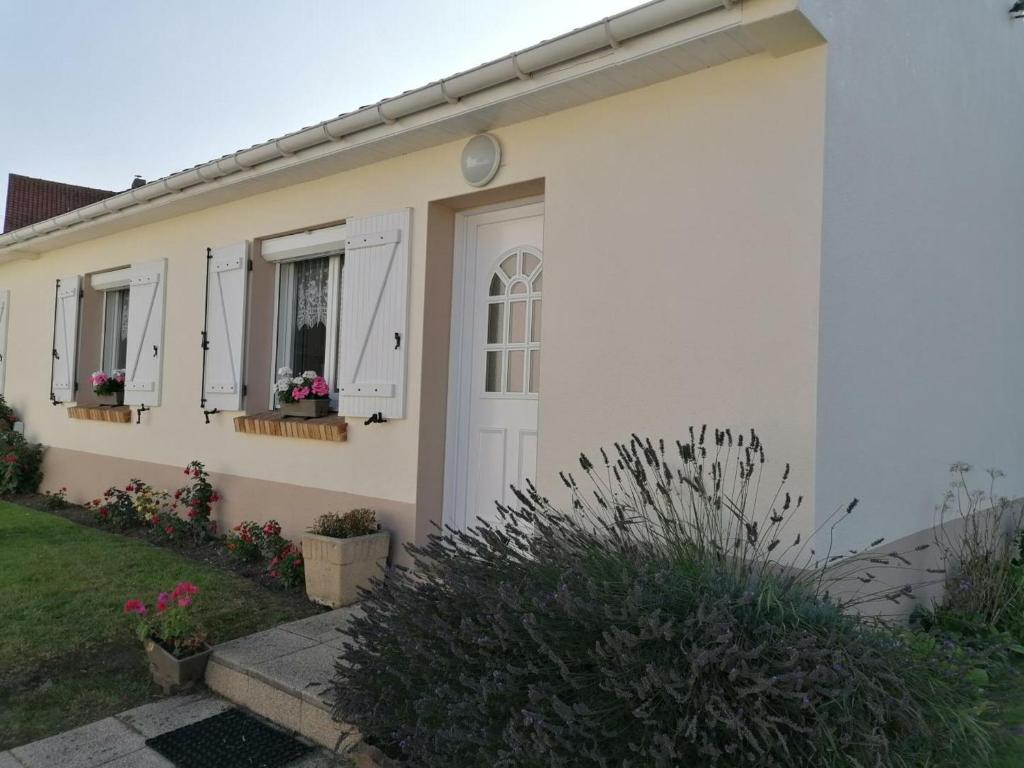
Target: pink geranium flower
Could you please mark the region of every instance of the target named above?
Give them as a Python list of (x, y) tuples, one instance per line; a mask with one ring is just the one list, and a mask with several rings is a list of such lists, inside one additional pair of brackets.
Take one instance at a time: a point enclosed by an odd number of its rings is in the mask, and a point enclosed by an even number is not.
[(90, 381), (93, 386), (98, 386), (103, 384), (108, 381), (108, 376), (103, 372), (94, 372), (90, 377)]
[(329, 392), (329, 388), (325, 378), (318, 376), (312, 380), (311, 390), (313, 394), (319, 397), (327, 396)]
[(158, 596), (156, 606), (158, 614), (165, 611), (172, 601), (170, 595), (165, 592), (161, 592)]
[(310, 387), (296, 387), (292, 389), (291, 395), (293, 400), (300, 401), (304, 399), (309, 396), (310, 392)]
[(146, 607), (139, 599), (130, 599), (124, 604), (123, 613), (134, 613), (140, 615), (144, 615), (146, 612)]
[(113, 378), (115, 382), (124, 383), (126, 377), (124, 371), (119, 371), (114, 374)]

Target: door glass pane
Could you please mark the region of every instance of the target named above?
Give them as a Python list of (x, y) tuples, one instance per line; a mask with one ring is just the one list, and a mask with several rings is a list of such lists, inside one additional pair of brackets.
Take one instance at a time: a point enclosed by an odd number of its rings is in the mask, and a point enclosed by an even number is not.
[(502, 271), (510, 278), (514, 276), (517, 272), (516, 255), (513, 254), (505, 259), (501, 264)]
[(501, 343), (504, 339), (504, 303), (493, 303), (488, 306), (488, 320), (487, 343), (491, 344), (496, 343)]
[(531, 302), (532, 310), (530, 342), (540, 343), (542, 319), (542, 299), (537, 299)]
[(506, 383), (506, 391), (512, 393), (519, 393), (523, 392), (524, 377), (524, 364), (525, 350), (510, 350), (508, 353), (508, 367)]
[(540, 292), (543, 290), (542, 281), (543, 273), (542, 271), (533, 279), (532, 290), (535, 292)]
[(510, 317), (509, 326), (509, 343), (521, 343), (525, 342), (526, 327), (526, 301), (515, 301), (509, 303), (509, 313)]
[(489, 296), (499, 296), (504, 294), (504, 289), (505, 285), (503, 279), (496, 272), (492, 277), (490, 284), (489, 291)]
[(529, 393), (539, 393), (540, 363), (540, 349), (530, 350), (529, 357), (530, 361), (529, 384)]
[(487, 351), (486, 356), (485, 385), (485, 392), (501, 392), (501, 351)]
[(528, 252), (523, 252), (523, 273), (530, 276), (539, 264), (539, 259), (534, 255)]
[(520, 280), (513, 283), (511, 291), (512, 294), (524, 294), (528, 292), (527, 286), (525, 282)]

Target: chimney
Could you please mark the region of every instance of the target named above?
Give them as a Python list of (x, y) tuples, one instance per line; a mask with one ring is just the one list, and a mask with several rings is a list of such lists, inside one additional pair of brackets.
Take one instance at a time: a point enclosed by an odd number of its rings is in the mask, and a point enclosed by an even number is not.
[(144, 186), (148, 182), (139, 175), (135, 175), (135, 176), (131, 184), (131, 189), (135, 189)]

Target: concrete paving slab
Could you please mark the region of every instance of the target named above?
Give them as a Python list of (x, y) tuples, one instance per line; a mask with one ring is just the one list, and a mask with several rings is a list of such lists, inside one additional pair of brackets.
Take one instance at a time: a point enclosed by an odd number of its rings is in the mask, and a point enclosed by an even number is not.
[(356, 606), (348, 606), (283, 625), (277, 628), (321, 642), (327, 642), (338, 639), (351, 620), (352, 616), (361, 610)]
[(102, 768), (175, 768), (174, 764), (164, 758), (156, 752), (146, 747), (145, 749), (134, 752), (110, 762), (102, 764)]
[(312, 703), (320, 702), (334, 672), (334, 664), (338, 651), (330, 646), (318, 645), (300, 651), (253, 665), (250, 669), (253, 676), (283, 690), (288, 691)]
[(185, 696), (178, 696), (144, 705), (116, 715), (117, 719), (142, 735), (147, 739), (205, 719), (220, 713), (231, 707), (230, 702), (208, 694), (196, 694)]
[(290, 632), (275, 628), (241, 638), (216, 646), (212, 658), (226, 666), (244, 670), (256, 664), (299, 651), (317, 644), (315, 640)]
[(144, 738), (112, 716), (103, 720), (35, 742), (12, 749), (11, 753), (26, 768), (94, 768), (144, 748)]
[(22, 768), (22, 765), (17, 761), (9, 751), (0, 752), (0, 768)]

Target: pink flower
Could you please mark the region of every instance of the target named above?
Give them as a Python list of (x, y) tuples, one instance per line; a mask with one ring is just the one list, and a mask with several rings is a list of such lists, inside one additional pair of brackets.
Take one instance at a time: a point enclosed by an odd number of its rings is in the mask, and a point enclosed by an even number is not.
[(103, 371), (99, 371), (93, 373), (90, 377), (90, 383), (94, 386), (98, 386), (103, 384), (107, 382), (109, 378)]
[(172, 591), (171, 596), (174, 600), (184, 596), (194, 595), (199, 593), (199, 589), (195, 584), (185, 581), (176, 585)]
[(134, 613), (140, 616), (146, 614), (146, 607), (139, 599), (130, 599), (124, 604), (123, 611), (125, 613)]
[(211, 494), (210, 498), (210, 502), (213, 503), (219, 502), (221, 499), (220, 495), (216, 492), (215, 492)]
[(292, 389), (291, 396), (293, 400), (300, 401), (306, 398), (310, 393), (310, 387), (296, 387)]
[(186, 595), (177, 598), (177, 605), (183, 608), (191, 606), (192, 601), (190, 597)]
[(125, 383), (125, 371), (118, 371), (113, 375), (113, 380), (118, 383)]
[(323, 397), (329, 395), (329, 388), (325, 379), (320, 376), (316, 376), (312, 382), (311, 389), (313, 394), (319, 397)]
[(171, 598), (169, 594), (165, 592), (161, 592), (158, 596), (156, 606), (158, 614), (164, 612), (171, 603)]

